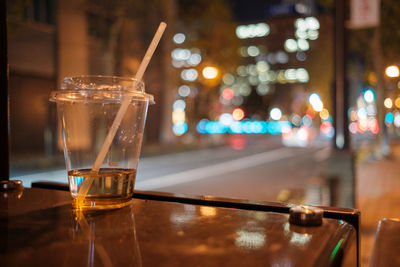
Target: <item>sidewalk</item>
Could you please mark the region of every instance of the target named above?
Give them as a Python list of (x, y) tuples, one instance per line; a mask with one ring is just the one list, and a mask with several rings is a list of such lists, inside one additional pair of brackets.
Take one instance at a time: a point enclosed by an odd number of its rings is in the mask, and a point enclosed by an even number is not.
[(356, 164), (356, 203), (357, 207), (361, 212), (361, 249), (360, 253), (361, 257), (361, 266), (368, 266), (371, 253), (374, 245), (375, 235), (379, 220), (383, 218), (400, 218), (400, 142), (391, 144), (391, 155), (388, 159), (374, 160), (365, 160)]

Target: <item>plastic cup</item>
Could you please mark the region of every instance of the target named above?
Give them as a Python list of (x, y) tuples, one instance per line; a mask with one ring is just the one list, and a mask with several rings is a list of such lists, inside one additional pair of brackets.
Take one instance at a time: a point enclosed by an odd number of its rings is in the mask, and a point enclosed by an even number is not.
[[(119, 208), (130, 204), (133, 193), (138, 163), (141, 147), (148, 105), (153, 103), (153, 96), (144, 92), (144, 83), (135, 79), (112, 76), (77, 76), (75, 77), (68, 77), (64, 79), (60, 90), (52, 91), (50, 101), (56, 102), (59, 122), (61, 129), (68, 180), (74, 206), (80, 209), (106, 209)], [(117, 114), (123, 99), (130, 99), (130, 103), (117, 130), (104, 160), (98, 172), (92, 171), (92, 167)], [(94, 179), (83, 201), (76, 201), (84, 179)]]

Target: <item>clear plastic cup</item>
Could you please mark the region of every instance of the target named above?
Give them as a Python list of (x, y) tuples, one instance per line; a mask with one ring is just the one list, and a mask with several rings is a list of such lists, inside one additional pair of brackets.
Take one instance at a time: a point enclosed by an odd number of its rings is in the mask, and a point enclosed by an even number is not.
[[(76, 208), (91, 209), (109, 209), (122, 207), (130, 204), (133, 193), (138, 163), (141, 147), (148, 105), (153, 103), (153, 96), (145, 93), (144, 88), (144, 83), (135, 79), (112, 76), (77, 76), (75, 77), (68, 77), (64, 79), (60, 90), (52, 91), (50, 101), (56, 102), (59, 122), (61, 128), (66, 166), (71, 194)], [(93, 172), (92, 167), (117, 114), (122, 102), (126, 98), (131, 99), (128, 107), (118, 128), (99, 171)], [(78, 193), (84, 180), (89, 178), (94, 179), (82, 203), (77, 201)]]

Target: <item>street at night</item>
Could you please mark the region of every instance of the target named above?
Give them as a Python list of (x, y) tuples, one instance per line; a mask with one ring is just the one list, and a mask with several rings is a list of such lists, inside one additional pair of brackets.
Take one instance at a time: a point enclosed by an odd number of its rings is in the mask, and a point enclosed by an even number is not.
[(313, 148), (309, 149), (284, 147), (276, 144), (264, 144), (258, 142), (239, 151), (229, 147), (223, 147), (144, 159), (140, 163), (136, 185), (136, 189), (141, 190), (161, 191), (194, 195), (209, 195), (234, 198), (275, 201), (287, 201), (291, 196), (298, 202), (304, 198), (304, 190), (311, 178), (319, 175), (318, 163), (324, 160), (328, 154), (325, 148)]
[(400, 246), (399, 190), (400, 154), (400, 4), (394, 0), (269, 0), (151, 0), (147, 1), (75, 0), (6, 0), (0, 5), (0, 55), (1, 118), (0, 144), (7, 159), (0, 161), (0, 229), (5, 235), (5, 244), (0, 251), (0, 261), (7, 266), (42, 266), (56, 263), (65, 266), (265, 266), (400, 266), (400, 259), (396, 248)]
[[(279, 136), (273, 136), (269, 138), (250, 137), (246, 139), (249, 144), (240, 150), (235, 149), (231, 146), (223, 146), (205, 149), (142, 158), (139, 163), (135, 189), (140, 190), (158, 191), (194, 195), (209, 195), (233, 198), (274, 201), (285, 201), (301, 203), (305, 201), (305, 191), (313, 188), (322, 191), (326, 185), (322, 175), (325, 168), (324, 163), (331, 150), (325, 146), (320, 146), (308, 148), (298, 148), (284, 147)], [(14, 177), (22, 180), (25, 186), (29, 186), (32, 181), (55, 181), (67, 184), (65, 169), (50, 172)], [(323, 204), (315, 200), (308, 199), (316, 204)]]

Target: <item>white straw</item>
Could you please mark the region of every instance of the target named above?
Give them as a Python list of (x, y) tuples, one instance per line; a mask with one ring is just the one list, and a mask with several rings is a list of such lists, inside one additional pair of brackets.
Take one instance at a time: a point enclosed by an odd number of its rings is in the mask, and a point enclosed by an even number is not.
[[(125, 97), (123, 100), (121, 105), (106, 138), (96, 159), (92, 167), (91, 171), (94, 173), (98, 173), (113, 140), (123, 118), (126, 111), (127, 110), (132, 99), (131, 97)], [(141, 63), (135, 76), (135, 80), (141, 81), (143, 75), (147, 67), (158, 44), (163, 34), (166, 27), (166, 22), (161, 22), (154, 36), (152, 41), (149, 46)], [(77, 202), (78, 206), (82, 202), (86, 195), (94, 179), (92, 176), (83, 180), (82, 185), (79, 190), (77, 198)]]

